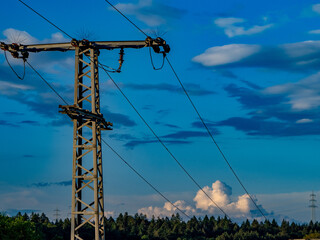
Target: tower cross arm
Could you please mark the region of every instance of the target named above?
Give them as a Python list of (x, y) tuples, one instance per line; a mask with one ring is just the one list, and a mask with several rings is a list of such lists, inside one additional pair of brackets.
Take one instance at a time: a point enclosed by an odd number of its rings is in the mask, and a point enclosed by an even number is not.
[(12, 53), (34, 52), (51, 51), (70, 51), (75, 50), (76, 47), (81, 47), (99, 49), (104, 49), (111, 50), (119, 48), (135, 48), (137, 49), (147, 47), (152, 47), (156, 52), (161, 47), (163, 47), (163, 52), (168, 53), (170, 50), (170, 48), (166, 41), (160, 38), (155, 39), (148, 37), (143, 41), (100, 41), (78, 40), (73, 39), (71, 42), (61, 43), (35, 44), (26, 45), (13, 43), (11, 44), (7, 44), (3, 42), (0, 42), (0, 48), (5, 51), (8, 51)]

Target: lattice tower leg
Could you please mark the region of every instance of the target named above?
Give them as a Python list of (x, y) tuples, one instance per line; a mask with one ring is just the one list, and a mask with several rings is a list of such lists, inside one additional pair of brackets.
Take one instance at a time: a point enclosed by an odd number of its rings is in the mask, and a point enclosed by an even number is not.
[[(77, 118), (73, 119), (74, 130), (73, 131), (73, 159), (72, 182), (72, 195), (71, 218), (71, 240), (84, 239), (81, 237), (87, 224), (93, 225), (95, 232), (95, 240), (105, 240), (103, 182), (102, 160), (101, 137), (101, 126), (95, 120), (82, 118), (80, 114)], [(98, 71), (98, 51), (91, 48), (82, 48), (76, 47), (75, 52), (75, 83), (74, 102), (75, 106), (81, 109), (88, 110), (92, 113), (100, 114), (99, 78)]]

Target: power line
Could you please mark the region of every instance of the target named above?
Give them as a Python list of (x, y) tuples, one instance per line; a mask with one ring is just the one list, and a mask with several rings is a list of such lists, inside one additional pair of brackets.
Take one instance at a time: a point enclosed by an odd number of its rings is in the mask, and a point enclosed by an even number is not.
[[(186, 90), (179, 78), (173, 67), (169, 61), (169, 60), (164, 54), (164, 58), (166, 58), (171, 68), (180, 84), (182, 88), (189, 100), (200, 119), (207, 131), (217, 148), (229, 167), (236, 178), (249, 197), (264, 218), (267, 219), (266, 217), (254, 200), (245, 187), (231, 166), (225, 155), (213, 137), (207, 126), (204, 121), (194, 104)], [(107, 0), (104, 0), (108, 3), (133, 25), (140, 31), (147, 36), (139, 27), (130, 20), (121, 12), (116, 8)], [(153, 63), (152, 57), (150, 51), (150, 56), (152, 65), (155, 71), (156, 70), (162, 69), (162, 68), (164, 64), (164, 60), (162, 66), (158, 69), (156, 69)], [(116, 85), (120, 92), (124, 95), (117, 85)], [(155, 135), (152, 129), (147, 125), (149, 128), (153, 133)], [(166, 150), (168, 151), (167, 147), (165, 145)], [(140, 117), (141, 117), (139, 113), (136, 111)], [(162, 141), (159, 142), (163, 145)], [(160, 139), (156, 136), (159, 141)], [(133, 107), (131, 103), (129, 104)], [(169, 151), (170, 155), (172, 154)], [(108, 73), (107, 74), (110, 76)], [(114, 82), (112, 79), (111, 80)], [(128, 100), (126, 97), (125, 98)], [(143, 121), (146, 123), (144, 120)], [(189, 175), (187, 172), (186, 173)]]
[(70, 38), (73, 39), (73, 37), (71, 36), (59, 27), (49, 20), (42, 15), (31, 7), (21, 0), (17, 0), (20, 2), (35, 13), (45, 20), (60, 31)]
[(26, 59), (24, 57), (23, 61), (23, 65), (24, 71), (22, 76), (20, 77), (16, 71), (14, 69), (10, 63), (7, 57), (6, 50), (4, 50), (4, 53), (6, 61), (10, 68), (17, 77), (21, 80), (23, 80), (25, 76), (25, 63)]
[(127, 20), (136, 28), (147, 37), (148, 37), (148, 35), (134, 23), (127, 17), (118, 9), (112, 4), (107, 0), (104, 1), (106, 2), (119, 13)]
[[(102, 138), (101, 137), (102, 142), (112, 150), (128, 167), (132, 170), (145, 182), (155, 191), (163, 198), (179, 211), (188, 218), (190, 219), (192, 218), (188, 215), (177, 206), (171, 201), (163, 194), (156, 188), (147, 180), (133, 167), (117, 152)], [(50, 88), (62, 101), (68, 105), (68, 104), (60, 94), (52, 87), (32, 65), (27, 61), (26, 60), (27, 63), (35, 72)]]
[(173, 67), (170, 62), (167, 56), (166, 59), (175, 76), (184, 92), (192, 106), (197, 114), (199, 118), (206, 130), (213, 142), (216, 146), (221, 155), (229, 167), (233, 174), (236, 178), (239, 183), (245, 191), (250, 198), (252, 202), (253, 202), (255, 206), (264, 218), (267, 219), (266, 217), (260, 208), (249, 193), (240, 179), (236, 173), (227, 159), (225, 155), (220, 147), (214, 138), (207, 125), (203, 119), (201, 115), (196, 107), (187, 91), (184, 86)]
[(49, 82), (47, 82), (37, 70), (26, 60), (26, 62), (33, 70), (47, 85), (63, 102), (67, 105), (69, 105), (65, 99), (51, 86)]
[(198, 183), (183, 166), (177, 159), (164, 143), (154, 131), (151, 127), (146, 121), (128, 98), (121, 89), (111, 76), (107, 70), (100, 66), (106, 73), (109, 77), (110, 79), (126, 100), (138, 115), (144, 123), (149, 129), (159, 142), (165, 149), (169, 154), (176, 162), (180, 167), (194, 183), (211, 201), (221, 212), (229, 218), (230, 218), (226, 213), (201, 187)]
[[(191, 99), (184, 86), (180, 80), (178, 76), (170, 62), (168, 58), (164, 55), (164, 56), (169, 64), (177, 79), (190, 102), (200, 119), (207, 131), (212, 140), (218, 149), (223, 158), (240, 184), (245, 191), (248, 195), (258, 210), (265, 219), (267, 219), (266, 217), (247, 190), (234, 170), (227, 159), (225, 155), (213, 137), (213, 136), (204, 121), (196, 107)], [(147, 36), (139, 27), (130, 20), (121, 12), (116, 8), (107, 0), (104, 0), (108, 3), (133, 25), (140, 31)], [(162, 66), (158, 69), (156, 69), (153, 63), (152, 57), (150, 51), (151, 62), (154, 69), (155, 70), (163, 69), (162, 68), (164, 64), (164, 60)], [(162, 141), (157, 137), (151, 128), (147, 125), (160, 142), (163, 146), (164, 145)], [(171, 153), (169, 152), (171, 156), (175, 159), (182, 169), (184, 169)], [(115, 84), (122, 94), (123, 95), (124, 95), (120, 88)], [(107, 72), (106, 72), (114, 83), (115, 83)], [(140, 114), (135, 110), (138, 114), (139, 115), (141, 119), (142, 118)], [(168, 151), (167, 147), (165, 145), (166, 150)], [(185, 172), (193, 179), (186, 171)], [(128, 101), (127, 97), (125, 96), (124, 96), (127, 100)], [(134, 106), (129, 102), (132, 107)], [(144, 119), (142, 119), (145, 123)]]
[[(230, 218), (213, 200), (201, 187), (195, 180), (186, 170), (181, 164), (174, 156), (171, 152), (162, 141), (155, 133), (151, 127), (147, 123), (137, 110), (129, 100), (109, 74), (108, 70), (106, 70), (99, 62), (101, 68), (105, 71), (110, 78), (122, 94), (133, 108), (146, 125), (151, 131), (155, 136), (161, 144), (167, 151), (183, 170), (189, 177), (198, 187), (214, 204), (222, 213), (226, 216)], [(38, 15), (44, 19), (63, 33), (70, 37), (72, 40), (73, 38), (72, 37), (60, 28), (54, 24), (46, 18), (29, 6), (22, 1), (18, 0)], [(108, 3), (132, 24), (141, 32), (148, 37), (148, 35), (143, 31), (135, 24), (128, 18), (123, 14), (107, 0), (104, 0)], [(67, 103), (42, 76), (27, 62), (27, 63), (39, 76), (61, 99), (63, 101), (68, 105)], [(162, 65), (161, 69), (164, 66)]]
[(163, 68), (165, 61), (166, 53), (164, 52), (162, 53), (163, 55), (162, 63), (160, 67), (156, 68), (154, 64), (152, 54), (150, 46), (149, 49), (149, 53), (152, 66), (154, 70), (161, 70)]
[(158, 190), (149, 182), (138, 172), (120, 155), (103, 139), (102, 138), (102, 142), (110, 148), (126, 165), (133, 171), (145, 182), (155, 191), (168, 202), (174, 207), (187, 217), (190, 219), (192, 218), (188, 215), (177, 206), (173, 203)]

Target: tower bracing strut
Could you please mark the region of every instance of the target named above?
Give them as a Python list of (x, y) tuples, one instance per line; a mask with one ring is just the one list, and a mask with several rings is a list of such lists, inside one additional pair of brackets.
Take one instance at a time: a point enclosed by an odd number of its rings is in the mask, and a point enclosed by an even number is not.
[[(100, 104), (99, 79), (99, 62), (98, 60), (100, 49), (106, 49), (110, 50), (120, 48), (123, 55), (123, 48), (135, 48), (152, 47), (155, 52), (166, 54), (171, 50), (164, 40), (160, 38), (154, 39), (149, 37), (144, 41), (90, 41), (86, 40), (78, 41), (73, 39), (70, 43), (38, 44), (32, 45), (10, 44), (0, 43), (0, 48), (5, 51), (9, 51), (13, 57), (26, 59), (29, 55), (29, 52), (54, 51), (75, 51), (75, 71), (74, 94), (74, 105), (58, 106), (61, 108), (60, 112), (69, 116), (73, 122), (73, 152), (72, 175), (72, 193), (71, 216), (71, 240), (83, 240), (83, 233), (87, 224), (91, 225), (95, 231), (94, 240), (105, 240), (105, 234), (104, 202), (103, 183), (102, 157), (101, 136), (101, 131), (106, 130), (111, 130), (112, 123), (106, 121), (101, 113)], [(120, 71), (123, 60), (121, 57), (121, 62), (117, 72), (121, 72)]]

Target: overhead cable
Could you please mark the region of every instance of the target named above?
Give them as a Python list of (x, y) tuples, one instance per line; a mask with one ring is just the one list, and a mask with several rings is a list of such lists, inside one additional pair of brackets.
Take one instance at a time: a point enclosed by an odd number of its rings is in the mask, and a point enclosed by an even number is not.
[(136, 28), (147, 37), (148, 37), (148, 35), (134, 23), (127, 17), (117, 8), (107, 0), (104, 1), (106, 2), (114, 9), (119, 13), (127, 20)]
[[(204, 126), (209, 134), (211, 138), (217, 147), (219, 151), (229, 167), (236, 178), (242, 187), (248, 195), (258, 210), (265, 219), (267, 218), (249, 193), (235, 172), (219, 146), (213, 137), (207, 126), (203, 120), (197, 109), (191, 99), (189, 95), (183, 85), (178, 76), (174, 70), (167, 57), (164, 54), (164, 58), (166, 58), (170, 66), (179, 82), (181, 86), (189, 100), (199, 117)], [(147, 36), (139, 27), (130, 20), (121, 12), (116, 8), (107, 0), (104, 0), (108, 3), (115, 9), (125, 18), (132, 24), (140, 31)], [(151, 54), (151, 50), (150, 52), (151, 62), (154, 69), (157, 70), (154, 65), (153, 62)], [(162, 69), (163, 65), (159, 68)]]
[(158, 141), (181, 168), (194, 183), (205, 195), (223, 214), (229, 218), (230, 218), (226, 212), (207, 194), (199, 184), (183, 166), (177, 159), (160, 138), (146, 121), (136, 108), (124, 93), (117, 83), (116, 83), (107, 70), (100, 66), (106, 73), (110, 79), (126, 100), (134, 110), (140, 118), (149, 129), (156, 138)]
[[(120, 155), (117, 151), (113, 148), (102, 138), (101, 137), (102, 142), (112, 150), (128, 167), (132, 170), (145, 182), (155, 191), (163, 198), (168, 202), (175, 208), (188, 218), (192, 218), (188, 215), (175, 204), (171, 201), (155, 187), (145, 178)], [(48, 81), (46, 81), (42, 75), (27, 61), (26, 60), (27, 63), (34, 71), (48, 86), (66, 105), (68, 105), (67, 101), (52, 87)]]
[(138, 172), (120, 155), (103, 139), (102, 138), (102, 142), (110, 148), (125, 164), (133, 171), (145, 182), (155, 191), (168, 202), (174, 207), (178, 210), (184, 215), (188, 218), (190, 219), (192, 218), (183, 211), (176, 205), (173, 203), (158, 190), (149, 182)]
[(31, 7), (21, 0), (17, 0), (20, 2), (35, 13), (45, 20), (60, 31), (71, 39), (73, 39), (73, 37), (71, 36), (59, 27), (49, 20), (42, 15)]
[(41, 78), (54, 93), (67, 105), (69, 105), (65, 99), (54, 89), (48, 81), (46, 81), (40, 73), (27, 61), (26, 62), (35, 73)]
[(205, 122), (202, 117), (192, 100), (190, 96), (184, 86), (177, 74), (175, 70), (169, 60), (167, 56), (166, 59), (175, 76), (184, 92), (195, 111), (210, 137), (220, 153), (222, 157), (227, 164), (228, 166), (239, 183), (250, 198), (253, 203), (263, 217), (266, 219), (266, 217), (265, 215), (257, 204), (256, 202), (246, 188), (238, 176), (235, 171), (232, 167), (230, 163), (227, 159), (224, 153), (214, 138), (206, 123)]
[(6, 61), (10, 68), (17, 77), (21, 80), (23, 80), (25, 76), (25, 65), (26, 59), (23, 59), (23, 65), (24, 71), (22, 76), (19, 76), (18, 74), (11, 65), (7, 57), (6, 51), (4, 51), (4, 53)]

